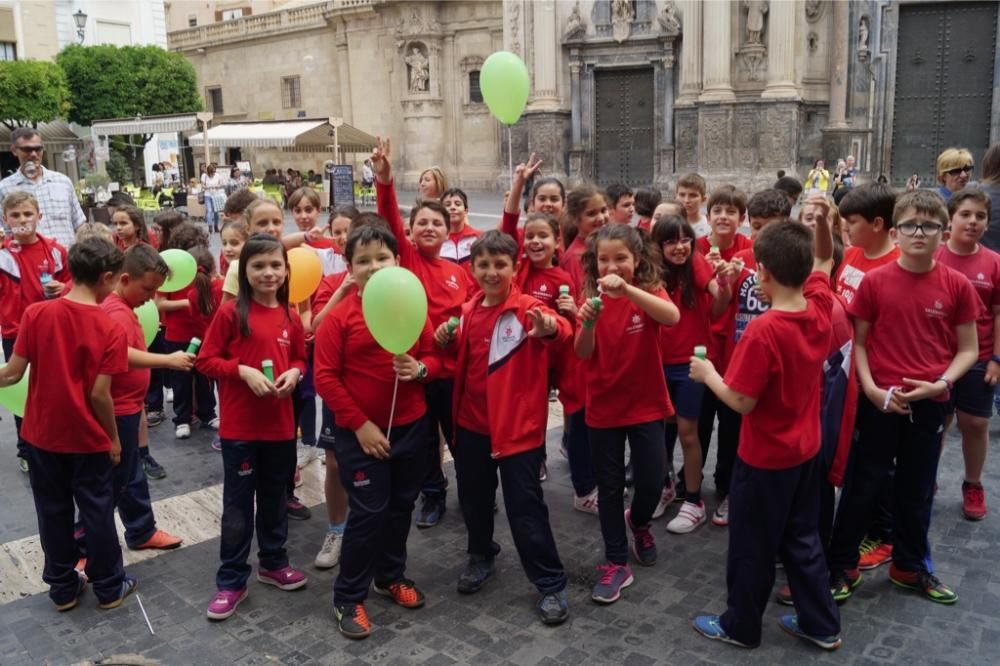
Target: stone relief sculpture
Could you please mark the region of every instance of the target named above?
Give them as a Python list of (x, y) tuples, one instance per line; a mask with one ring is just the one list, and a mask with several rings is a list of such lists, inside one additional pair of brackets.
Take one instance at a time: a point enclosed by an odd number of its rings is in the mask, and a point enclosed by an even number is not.
[(764, 20), (764, 16), (768, 11), (768, 2), (765, 0), (744, 0), (744, 5), (748, 10), (746, 27), (748, 44), (763, 44)]
[(824, 4), (822, 0), (806, 0), (805, 5), (805, 12), (807, 20), (811, 23), (816, 22), (822, 15), (824, 8)]
[(611, 5), (612, 27), (612, 35), (615, 40), (620, 43), (629, 37), (631, 30), (631, 24), (635, 17), (632, 0), (612, 0)]
[(681, 23), (677, 16), (677, 9), (674, 0), (666, 0), (660, 13), (657, 19), (659, 25), (662, 31), (667, 34), (679, 34), (681, 31)]
[(404, 59), (409, 68), (409, 91), (412, 93), (428, 92), (429, 76), (429, 62), (427, 57), (421, 53), (419, 47), (414, 45), (411, 49), (410, 55), (405, 56)]
[(582, 36), (586, 31), (586, 27), (580, 11), (579, 1), (574, 6), (567, 20), (563, 33), (563, 39), (571, 39)]

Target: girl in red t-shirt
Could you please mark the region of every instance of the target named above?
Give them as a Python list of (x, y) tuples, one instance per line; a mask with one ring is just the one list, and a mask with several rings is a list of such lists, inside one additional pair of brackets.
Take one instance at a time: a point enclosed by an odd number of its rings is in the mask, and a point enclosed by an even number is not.
[(560, 260), (560, 265), (569, 275), (573, 282), (572, 286), (579, 292), (583, 287), (584, 275), (581, 258), (587, 247), (587, 240), (591, 234), (606, 225), (609, 219), (608, 205), (602, 191), (589, 184), (582, 184), (572, 189), (566, 197), (566, 212), (563, 225), (563, 244), (565, 248)]
[[(627, 524), (633, 533), (632, 552), (641, 565), (650, 566), (656, 562), (656, 545), (649, 525), (663, 486), (664, 444), (664, 419), (674, 414), (661, 368), (658, 341), (662, 325), (676, 325), (681, 315), (661, 286), (656, 252), (643, 233), (627, 225), (606, 225), (589, 238), (583, 260), (586, 278), (575, 350), (586, 366), (586, 421), (599, 497), (598, 508), (607, 562), (599, 567), (602, 576), (592, 590), (592, 599), (605, 604), (618, 600), (621, 589), (634, 582), (628, 563)], [(634, 469), (635, 493), (630, 509), (624, 512), (625, 462), (625, 441), (628, 439)]]
[(243, 219), (227, 220), (223, 225), (221, 231), (221, 251), (219, 259), (219, 273), (224, 276), (227, 272), (230, 263), (238, 260), (241, 250), (249, 235), (249, 227)]
[(151, 244), (154, 248), (158, 247), (147, 228), (142, 211), (133, 206), (126, 205), (117, 208), (111, 218), (112, 225), (115, 229), (115, 243), (122, 251), (140, 243)]
[[(668, 523), (667, 530), (678, 534), (691, 532), (705, 522), (706, 515), (700, 492), (704, 454), (698, 435), (698, 421), (704, 387), (689, 378), (689, 359), (697, 346), (709, 347), (711, 318), (724, 310), (732, 295), (726, 264), (722, 262), (716, 267), (694, 250), (697, 235), (684, 217), (669, 215), (660, 219), (655, 226), (652, 238), (662, 257), (663, 282), (668, 294), (681, 311), (680, 322), (675, 326), (662, 328), (659, 342), (664, 373), (670, 398), (677, 412), (675, 417), (668, 417), (666, 427), (667, 469), (672, 473), (675, 438), (680, 437), (684, 464), (681, 474), (684, 503), (676, 517)], [(654, 517), (659, 517), (678, 494), (668, 474)]]

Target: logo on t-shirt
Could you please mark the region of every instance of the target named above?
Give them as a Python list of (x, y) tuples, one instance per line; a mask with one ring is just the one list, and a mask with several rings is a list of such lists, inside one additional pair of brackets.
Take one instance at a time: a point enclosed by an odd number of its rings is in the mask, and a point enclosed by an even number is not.
[(739, 342), (749, 323), (755, 318), (765, 313), (769, 308), (769, 304), (760, 298), (759, 284), (756, 273), (752, 273), (740, 283), (737, 298), (738, 309), (735, 318), (735, 342)]
[(859, 287), (866, 274), (866, 273), (851, 265), (846, 265), (842, 271), (838, 283), (839, 291), (849, 303), (853, 300), (854, 294)]
[(290, 347), (289, 333), (287, 329), (283, 329), (281, 332), (281, 336), (276, 340), (278, 344), (283, 347)]
[(457, 291), (459, 288), (458, 282), (454, 274), (451, 274), (444, 284), (448, 287)]
[(642, 317), (638, 313), (634, 313), (630, 319), (630, 323), (626, 329), (626, 333), (629, 334), (641, 333), (644, 329), (644, 323)]
[(942, 319), (948, 315), (944, 310), (944, 305), (941, 301), (936, 299), (933, 304), (933, 308), (925, 308), (925, 313), (929, 318)]
[(248, 461), (244, 460), (239, 466), (238, 473), (237, 471), (238, 476), (243, 477), (249, 476), (253, 473), (253, 469)]
[(355, 471), (353, 485), (355, 487), (362, 487), (370, 485), (371, 480), (367, 478), (364, 471)]
[(543, 283), (539, 288), (539, 291), (543, 293), (547, 293), (548, 291), (547, 285)]

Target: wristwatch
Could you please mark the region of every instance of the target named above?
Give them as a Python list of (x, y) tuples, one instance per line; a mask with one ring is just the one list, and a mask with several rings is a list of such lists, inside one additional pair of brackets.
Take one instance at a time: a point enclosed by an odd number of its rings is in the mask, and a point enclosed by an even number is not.
[(934, 382), (938, 382), (942, 381), (945, 382), (948, 392), (952, 391), (954, 387), (954, 383), (949, 379), (943, 375), (937, 378)]

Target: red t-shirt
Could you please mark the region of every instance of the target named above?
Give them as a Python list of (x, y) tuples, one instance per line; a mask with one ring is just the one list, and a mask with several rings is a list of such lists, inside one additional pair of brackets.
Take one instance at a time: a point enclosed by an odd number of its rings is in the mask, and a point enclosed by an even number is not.
[(896, 261), (900, 256), (900, 250), (895, 245), (889, 252), (882, 256), (874, 259), (869, 259), (865, 257), (863, 248), (857, 247), (848, 247), (845, 251), (844, 257), (837, 273), (835, 282), (837, 295), (842, 296), (847, 305), (851, 303), (866, 274), (879, 267)]
[(534, 297), (553, 310), (557, 310), (557, 300), (559, 296), (559, 287), (563, 285), (569, 286), (571, 296), (576, 294), (572, 279), (566, 271), (559, 267), (540, 269), (529, 266), (522, 276), (519, 271), (518, 278), (518, 287), (522, 293)]
[(662, 326), (660, 330), (659, 343), (663, 365), (687, 364), (697, 345), (708, 345), (710, 337), (710, 323), (711, 307), (713, 299), (707, 288), (714, 277), (714, 270), (701, 254), (693, 253), (691, 260), (694, 303), (692, 308), (685, 304), (680, 286), (669, 296), (680, 310), (680, 321), (675, 326)]
[(236, 301), (232, 300), (220, 306), (206, 334), (196, 362), (197, 369), (204, 374), (218, 380), (220, 403), (220, 437), (233, 440), (268, 441), (294, 440), (296, 430), (291, 396), (280, 399), (272, 396), (256, 397), (239, 375), (239, 365), (260, 369), (262, 360), (272, 359), (274, 379), (293, 367), (305, 374), (306, 360), (303, 325), (296, 311), (282, 307), (268, 308), (251, 299), (248, 317), (250, 336), (244, 337), (240, 332)]
[[(202, 323), (192, 316), (189, 303), (189, 308), (164, 312), (165, 327), (164, 340), (175, 343), (188, 343), (192, 337), (204, 337), (204, 332), (201, 327)], [(188, 293), (185, 289), (166, 294), (168, 301), (184, 300), (188, 298)]]
[[(612, 428), (658, 420), (672, 415), (674, 411), (668, 396), (659, 351), (659, 336), (662, 325), (625, 297), (615, 298), (603, 296), (602, 309), (595, 325), (596, 333), (594, 351), (589, 360), (585, 360), (587, 392), (586, 401), (586, 425), (596, 428)], [(666, 291), (661, 287), (653, 292), (655, 296), (670, 301)]]
[[(938, 262), (928, 273), (915, 273), (905, 270), (895, 262), (869, 272), (847, 308), (851, 317), (869, 322), (871, 326), (865, 343), (870, 371), (875, 384), (884, 389), (894, 386), (904, 386), (903, 377), (934, 382), (947, 368), (957, 352), (956, 326), (976, 320), (983, 306), (968, 280), (962, 274)], [(937, 397), (940, 402), (948, 399), (947, 393)]]
[(803, 287), (808, 307), (800, 312), (770, 310), (750, 322), (735, 350), (725, 377), (725, 383), (732, 390), (757, 400), (756, 407), (742, 418), (738, 455), (749, 466), (766, 469), (786, 469), (802, 464), (816, 455), (820, 448), (820, 394), (823, 366), (829, 351), (832, 330), (831, 319), (833, 300), (828, 274), (813, 271)]
[[(752, 249), (753, 242), (746, 236), (736, 233), (733, 239), (733, 243), (729, 248), (723, 249), (720, 248), (719, 253), (723, 260), (729, 262), (740, 251)], [(709, 236), (704, 236), (699, 238), (695, 241), (697, 251), (703, 255), (707, 255), (711, 251), (712, 243)]]
[(61, 298), (28, 306), (21, 320), (21, 330), (14, 347), (14, 353), (26, 359), (30, 364), (29, 385), (21, 436), (38, 449), (60, 453), (93, 453), (110, 451), (111, 441), (94, 414), (89, 395), (98, 375), (117, 375), (128, 371), (126, 335), (120, 326), (109, 318), (98, 305), (89, 305)]
[(493, 307), (480, 306), (473, 309), (465, 323), (468, 330), (468, 361), (463, 393), (459, 398), (457, 414), (457, 425), (470, 431), (482, 434), (490, 434), (487, 389), (487, 378), (489, 365), (490, 343), (497, 320), (503, 309), (498, 305)]
[[(312, 299), (311, 308), (314, 321), (316, 316), (323, 309), (343, 283), (349, 273), (344, 272), (324, 276)], [(351, 291), (356, 294), (356, 287)]]
[[(127, 372), (116, 375), (112, 380), (112, 397), (114, 401), (116, 416), (129, 416), (142, 411), (150, 381), (150, 368), (130, 368)], [(101, 304), (102, 310), (114, 321), (121, 326), (125, 334), (127, 346), (143, 352), (147, 351), (142, 328), (134, 311), (117, 293), (112, 293)]]
[(579, 294), (582, 290), (584, 281), (584, 274), (582, 264), (582, 256), (587, 248), (586, 240), (578, 235), (562, 255), (559, 261), (559, 266), (567, 273), (570, 278), (573, 293)]
[(3, 338), (11, 339), (16, 338), (22, 313), (29, 305), (46, 300), (41, 281), (41, 273), (49, 273), (52, 278), (68, 286), (71, 282), (68, 266), (67, 251), (55, 241), (36, 234), (38, 240), (34, 243), (20, 245), (20, 252), (10, 252), (9, 245), (0, 251), (0, 328)]
[(193, 336), (203, 340), (216, 313), (221, 305), (223, 278), (212, 279), (210, 287), (211, 301), (213, 307), (212, 312), (206, 315), (201, 312), (198, 305), (198, 294), (196, 288), (192, 287), (186, 291), (186, 297), (189, 302), (188, 314), (191, 324), (191, 330), (195, 332)]
[(941, 245), (934, 257), (941, 263), (954, 269), (962, 274), (969, 280), (984, 307), (977, 319), (977, 329), (979, 341), (979, 360), (988, 360), (992, 359), (994, 346), (994, 307), (1000, 306), (1000, 255), (982, 245), (978, 245), (978, 250), (970, 255), (959, 255), (951, 251), (946, 245)]
[[(314, 362), (314, 380), (317, 392), (335, 415), (337, 426), (355, 431), (370, 420), (384, 431), (388, 429), (395, 377), (392, 355), (380, 347), (370, 333), (364, 320), (360, 295), (354, 292), (338, 303), (324, 319), (316, 335)], [(422, 383), (399, 381), (395, 412), (391, 425), (405, 425), (418, 420), (427, 411)], [(441, 359), (428, 321), (419, 341), (409, 353), (427, 365), (429, 379), (440, 374)]]

